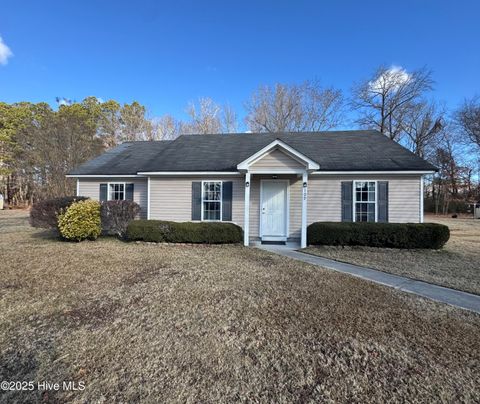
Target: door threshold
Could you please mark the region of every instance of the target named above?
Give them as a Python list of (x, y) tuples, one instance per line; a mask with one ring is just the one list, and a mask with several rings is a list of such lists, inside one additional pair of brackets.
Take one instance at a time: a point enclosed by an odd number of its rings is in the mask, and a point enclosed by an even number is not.
[(282, 241), (278, 240), (277, 241), (273, 240), (262, 240), (261, 243), (263, 245), (286, 245), (286, 241)]
[(261, 239), (262, 242), (265, 241), (283, 242), (285, 242), (287, 241), (287, 237), (285, 236), (262, 236)]

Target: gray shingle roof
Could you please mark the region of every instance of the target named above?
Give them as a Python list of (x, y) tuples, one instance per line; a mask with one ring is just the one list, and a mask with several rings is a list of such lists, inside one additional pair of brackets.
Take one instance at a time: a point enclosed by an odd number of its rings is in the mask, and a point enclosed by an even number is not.
[(154, 142), (140, 141), (138, 142), (125, 142), (107, 151), (101, 155), (85, 163), (71, 171), (69, 174), (74, 175), (131, 175), (136, 174), (145, 162), (158, 155), (173, 141), (164, 141)]
[(316, 162), (320, 165), (320, 171), (387, 171), (436, 170), (434, 166), (415, 155), (397, 143), (376, 131), (333, 131), (329, 132), (256, 134), (202, 135), (184, 135), (173, 141), (141, 142), (125, 143), (72, 171), (71, 175), (80, 174), (100, 175), (117, 174), (134, 174), (138, 172), (194, 171), (235, 171), (238, 164), (275, 140), (279, 139)]

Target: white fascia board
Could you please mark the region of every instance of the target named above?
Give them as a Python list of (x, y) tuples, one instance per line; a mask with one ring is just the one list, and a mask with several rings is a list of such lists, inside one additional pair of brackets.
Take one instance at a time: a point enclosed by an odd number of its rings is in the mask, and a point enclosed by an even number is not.
[(318, 171), (310, 173), (316, 175), (370, 175), (368, 174), (377, 175), (381, 175), (402, 174), (408, 174), (417, 175), (432, 174), (436, 172), (432, 170), (418, 171), (420, 170), (414, 171), (397, 171), (393, 170), (391, 171)]
[(136, 174), (134, 175), (66, 175), (67, 178), (130, 178), (141, 177), (140, 175)]
[(222, 175), (220, 176), (237, 175), (243, 175), (238, 172), (229, 172), (207, 171), (203, 171), (189, 172), (181, 171), (183, 172), (178, 171), (178, 172), (171, 171), (169, 172), (138, 172), (138, 176), (192, 176), (192, 175), (196, 176), (198, 175), (213, 176)]
[(261, 169), (259, 170), (248, 170), (249, 173), (254, 174), (302, 174), (308, 171), (305, 169)]
[(248, 170), (249, 166), (262, 157), (270, 151), (276, 148), (282, 148), (294, 157), (302, 162), (307, 164), (307, 170), (317, 170), (320, 168), (317, 163), (293, 148), (288, 145), (282, 141), (277, 139), (266, 146), (248, 158), (237, 165), (237, 169), (242, 170)]

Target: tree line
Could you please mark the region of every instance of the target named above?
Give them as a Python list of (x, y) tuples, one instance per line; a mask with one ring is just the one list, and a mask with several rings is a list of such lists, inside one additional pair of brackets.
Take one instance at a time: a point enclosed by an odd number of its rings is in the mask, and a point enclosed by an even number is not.
[[(439, 172), (431, 180), (426, 190), (428, 209), (445, 214), (454, 207), (480, 200), (480, 97), (466, 100), (454, 110), (450, 110), (431, 96), (435, 84), (430, 70), (423, 68), (409, 72), (401, 68), (381, 66), (369, 77), (353, 85), (347, 97), (340, 89), (322, 85), (318, 80), (309, 80), (296, 84), (279, 83), (271, 86), (259, 86), (244, 104), (246, 113), (244, 124), (249, 132), (296, 132), (328, 130), (346, 126), (357, 129), (375, 129), (439, 167)], [(236, 111), (230, 105), (221, 105), (209, 98), (202, 98), (186, 107), (188, 119), (183, 121), (168, 114), (158, 118), (150, 117), (146, 107), (135, 101), (130, 104), (121, 104), (113, 100), (104, 102), (94, 97), (89, 97), (80, 102), (62, 102), (56, 110), (48, 104), (23, 102), (9, 104), (0, 102), (0, 190), (9, 205), (16, 206), (29, 205), (39, 199), (73, 194), (75, 187), (74, 181), (65, 177), (66, 173), (76, 166), (123, 142), (142, 140), (171, 140), (182, 134), (238, 133), (239, 121)]]

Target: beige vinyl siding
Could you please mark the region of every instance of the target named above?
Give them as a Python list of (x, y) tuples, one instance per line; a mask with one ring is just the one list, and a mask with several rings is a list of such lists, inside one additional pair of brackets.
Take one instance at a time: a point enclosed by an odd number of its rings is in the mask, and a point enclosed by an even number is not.
[[(223, 177), (221, 178), (213, 177), (171, 177), (151, 177), (150, 185), (151, 203), (150, 214), (151, 219), (178, 221), (191, 221), (191, 215), (192, 181), (232, 181), (232, 222), (243, 227), (244, 213), (244, 176)], [(300, 238), (302, 184), (301, 179), (294, 175), (279, 175), (278, 179), (288, 179), (290, 183), (290, 201), (289, 238)], [(259, 238), (260, 202), (260, 179), (271, 179), (271, 175), (252, 175), (250, 197), (250, 237)]]
[(191, 221), (192, 213), (192, 182), (199, 181), (232, 181), (232, 222), (233, 222), (243, 227), (244, 209), (244, 176), (223, 176), (220, 178), (214, 176), (202, 177), (198, 176), (186, 177), (173, 177), (151, 177), (150, 184), (151, 205), (150, 212), (150, 218), (154, 219), (174, 221), (182, 222), (187, 221)]
[[(289, 180), (289, 205), (290, 209), (289, 216), (289, 225), (288, 238), (300, 238), (301, 228), (301, 215), (302, 193), (302, 180), (296, 175), (279, 175), (276, 177), (280, 180)], [(271, 179), (272, 175), (252, 175), (250, 195), (250, 238), (256, 238), (260, 237), (260, 218), (261, 214), (260, 199), (261, 179)]]
[(147, 218), (147, 178), (127, 178), (79, 178), (79, 195), (88, 197), (95, 200), (99, 200), (99, 194), (100, 184), (110, 182), (112, 183), (117, 182), (134, 183), (134, 200), (141, 207), (140, 218)]
[(389, 211), (389, 222), (401, 223), (410, 222), (420, 222), (420, 191), (421, 177), (418, 175), (359, 175), (355, 176), (351, 175), (338, 176), (318, 175), (310, 175), (309, 179), (308, 196), (308, 209), (307, 220), (308, 224), (318, 221), (341, 221), (341, 181), (370, 180), (389, 181), (389, 199), (388, 203)]
[(304, 168), (305, 166), (298, 161), (291, 157), (285, 153), (277, 149), (267, 154), (259, 160), (249, 167), (252, 169), (273, 169), (271, 170), (280, 169), (289, 169)]
[(404, 222), (420, 222), (420, 201), (421, 181), (421, 177), (409, 177), (402, 179), (389, 180), (389, 221), (401, 223)]
[[(349, 175), (318, 175), (309, 175), (307, 224), (317, 221), (341, 221), (341, 182), (357, 180), (383, 180), (389, 182), (389, 222), (420, 222), (420, 183), (421, 177), (417, 175), (361, 175), (357, 176)], [(244, 176), (223, 176), (219, 178), (214, 176), (166, 177), (151, 177), (150, 186), (151, 203), (150, 210), (150, 218), (155, 219), (177, 221), (191, 221), (191, 214), (192, 182), (205, 180), (232, 181), (232, 222), (243, 227), (244, 211)], [(141, 207), (141, 217), (146, 218), (147, 212), (147, 178), (80, 178), (79, 183), (80, 195), (99, 200), (99, 183), (118, 182), (134, 183), (134, 199)], [(302, 197), (302, 178), (297, 175), (278, 175), (277, 179), (289, 179), (289, 228), (288, 237), (298, 239), (301, 233)], [(272, 175), (257, 175), (253, 174), (251, 178), (250, 205), (250, 237), (256, 240), (259, 236), (260, 213), (260, 193), (261, 179), (271, 179)]]

